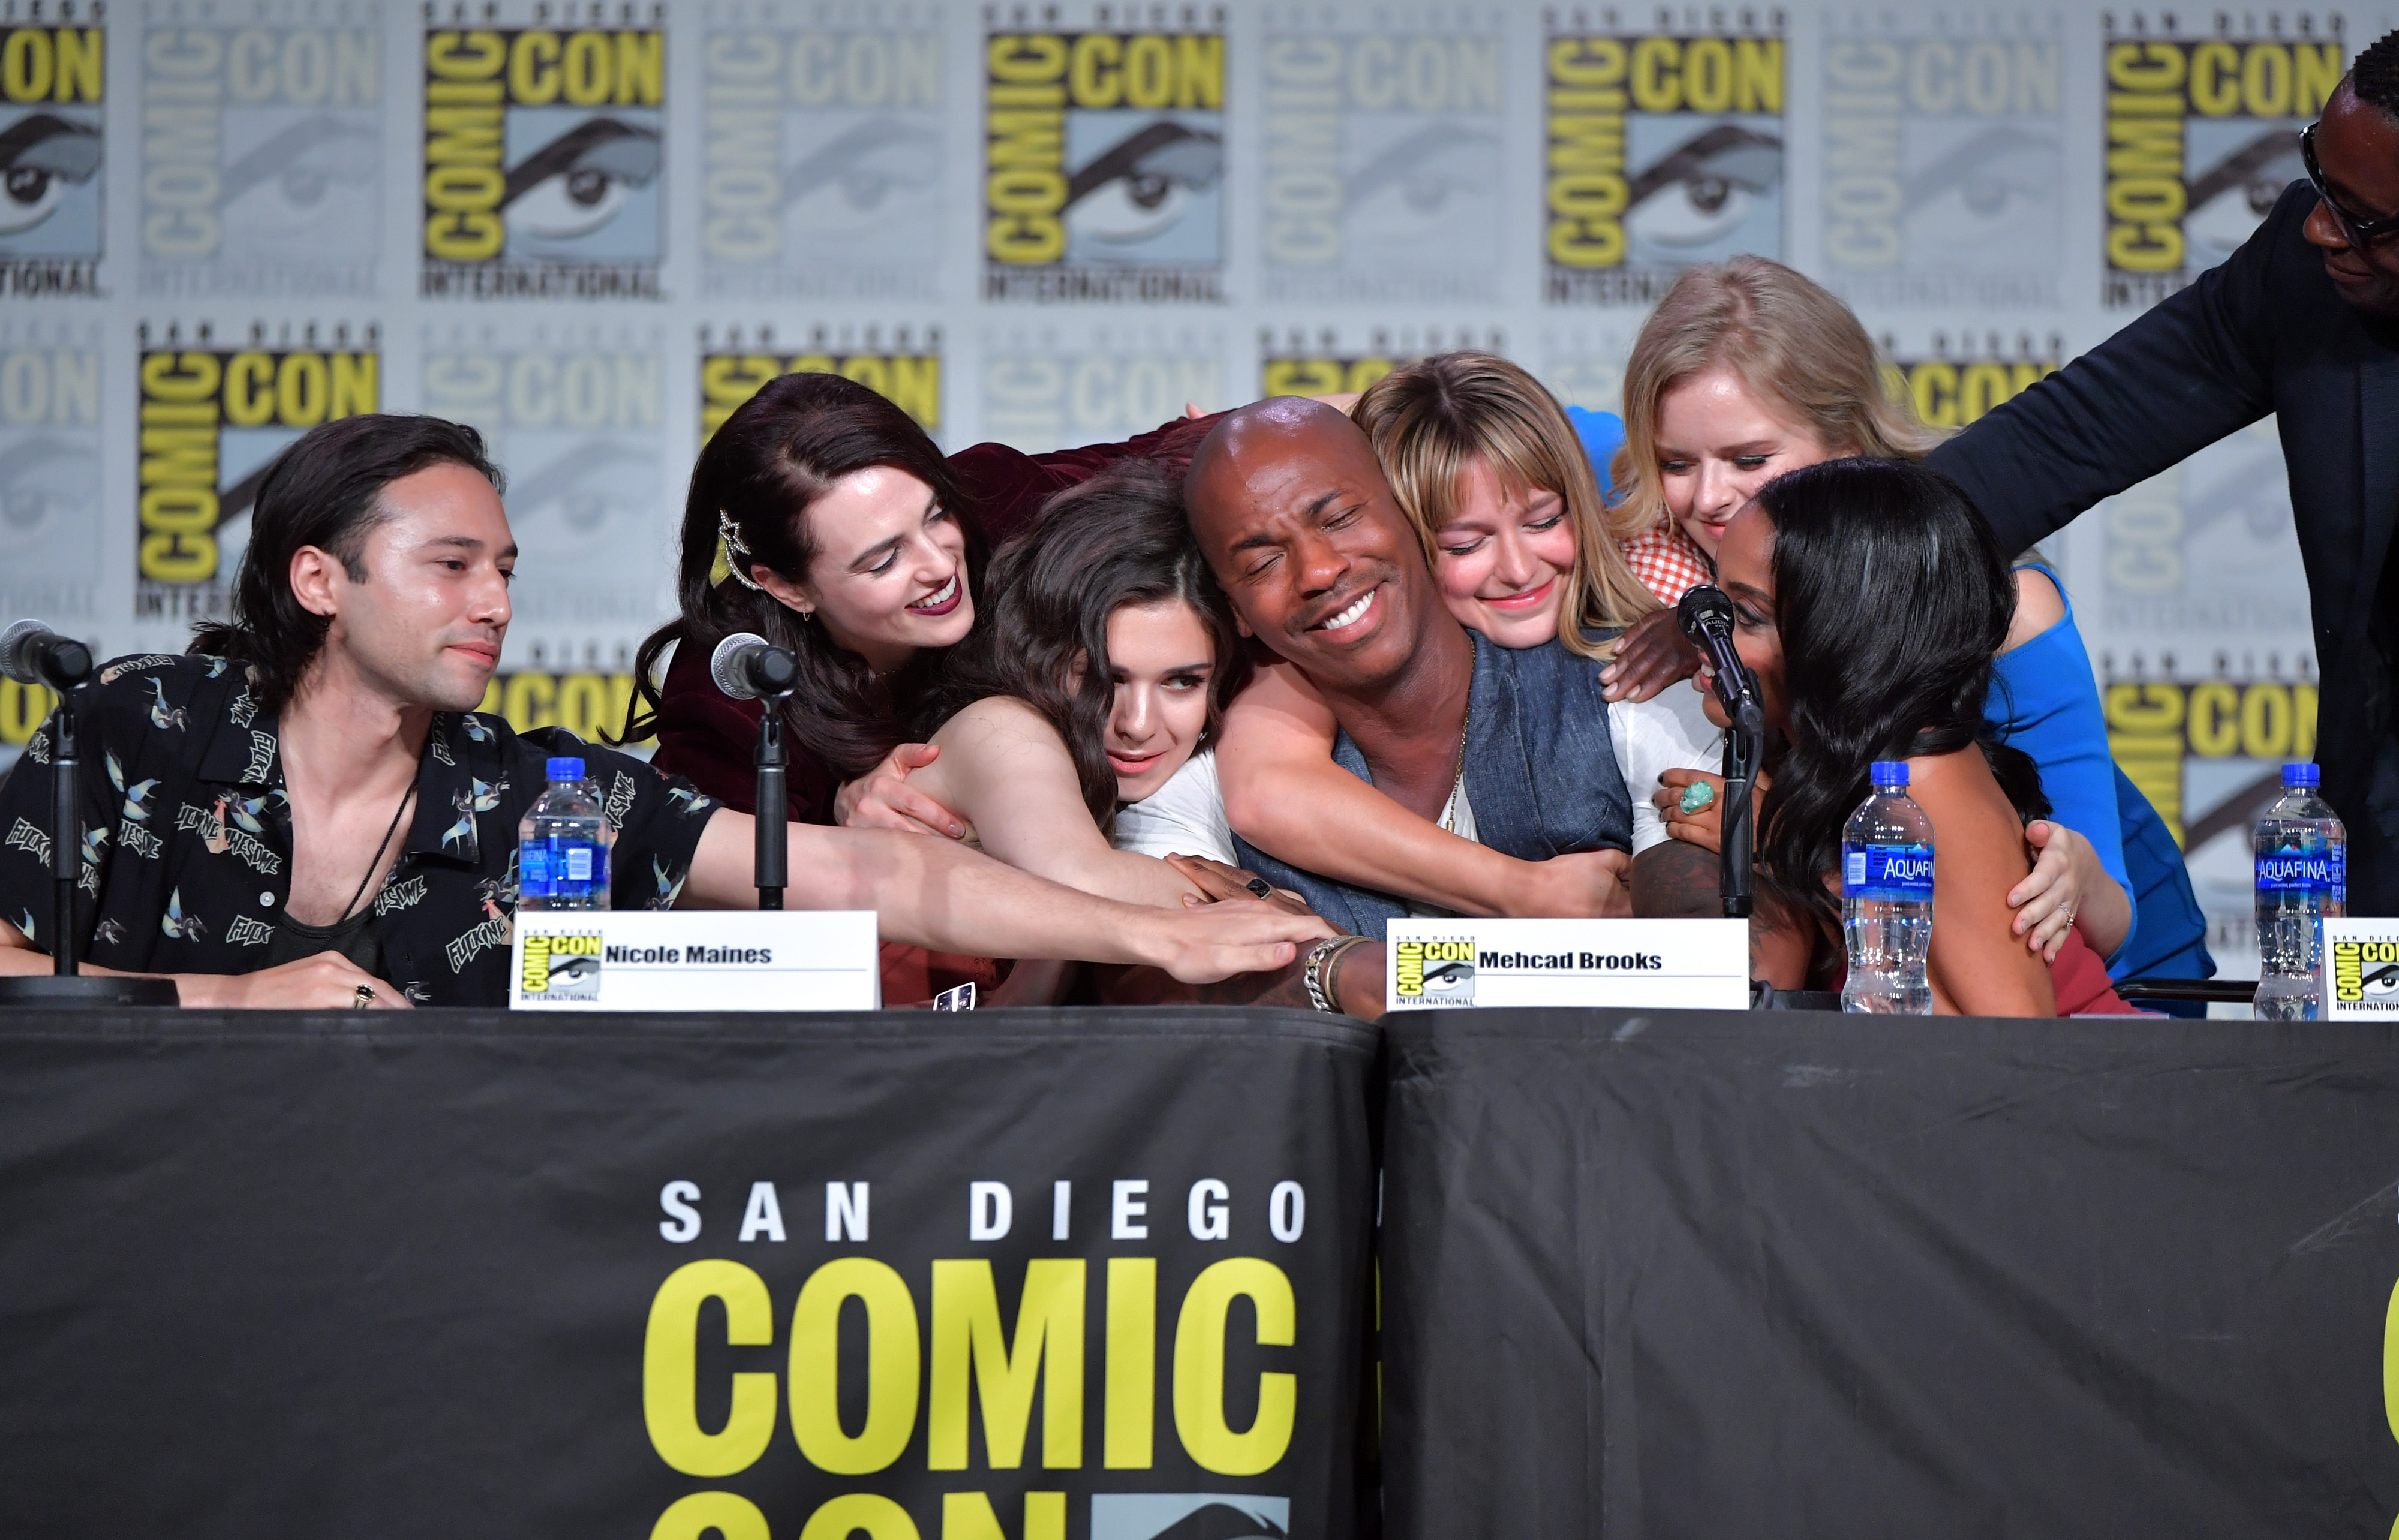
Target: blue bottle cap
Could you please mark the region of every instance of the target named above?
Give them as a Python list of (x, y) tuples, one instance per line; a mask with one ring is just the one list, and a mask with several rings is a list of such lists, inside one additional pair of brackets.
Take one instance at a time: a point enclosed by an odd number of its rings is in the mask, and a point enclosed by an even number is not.
[(2321, 785), (2319, 765), (2312, 763), (2286, 763), (2283, 770), (2283, 784), (2285, 788), (2297, 787), (2316, 787)]
[(1909, 764), (1904, 761), (1875, 761), (1871, 766), (1872, 784), (1878, 790), (1907, 787), (1910, 783)]
[(584, 777), (585, 763), (581, 758), (553, 757), (547, 760), (546, 773), (548, 779), (553, 782), (563, 781), (581, 781)]

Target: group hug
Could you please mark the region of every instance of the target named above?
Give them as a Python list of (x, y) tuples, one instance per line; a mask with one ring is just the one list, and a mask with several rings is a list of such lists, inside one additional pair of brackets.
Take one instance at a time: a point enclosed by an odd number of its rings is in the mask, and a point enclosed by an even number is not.
[[(759, 713), (781, 710), (788, 749), (790, 904), (879, 912), (885, 1004), (908, 1005), (971, 981), (984, 1005), (1254, 1002), (1379, 1015), (1390, 917), (1716, 915), (1723, 718), (1673, 606), (1695, 584), (1723, 588), (1769, 729), (1758, 807), (1752, 975), (1786, 991), (1840, 986), (1840, 841), (1876, 760), (1904, 760), (1940, 842), (1930, 975), (1936, 1011), (2027, 1016), (2124, 1010), (2112, 979), (2212, 972), (2189, 879), (2165, 824), (2111, 763), (2096, 685), (2063, 587), (2037, 554), (2001, 548), (1939, 433), (1918, 421), (1854, 316), (1794, 270), (1750, 256), (1687, 271), (1650, 316), (1627, 362), (1620, 415), (1565, 409), (1519, 366), (1472, 351), (1408, 362), (1356, 397), (1283, 398), (1172, 422), (1126, 442), (1028, 454), (988, 442), (945, 456), (905, 412), (864, 386), (827, 373), (773, 379), (711, 436), (692, 473), (680, 538), (677, 615), (643, 644), (623, 743), (656, 739), (650, 761), (477, 711), (502, 654), (515, 559), (499, 472), (469, 427), (386, 414), (327, 424), (289, 449), (261, 487), (231, 618), (198, 628), (189, 654), (117, 659), (83, 694), (78, 934), (49, 936), (48, 726), (0, 790), (0, 972), (42, 972), (63, 939), (91, 969), (173, 976), (185, 1005), (382, 1008), (502, 1002), (518, 827), (553, 754), (582, 757), (615, 825), (615, 907), (749, 906)], [(712, 650), (746, 631), (794, 655), (799, 684), (781, 704), (730, 698), (710, 678)]]

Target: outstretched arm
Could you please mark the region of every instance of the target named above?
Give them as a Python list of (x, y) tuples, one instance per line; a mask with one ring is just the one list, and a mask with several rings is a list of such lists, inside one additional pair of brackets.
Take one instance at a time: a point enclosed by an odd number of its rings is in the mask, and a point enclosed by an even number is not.
[[(1236, 974), (1282, 969), (1297, 956), (1297, 945), (1330, 932), (1324, 922), (1254, 900), (1184, 910), (1122, 904), (1042, 880), (948, 841), (883, 831), (793, 824), (787, 833), (791, 883), (786, 898), (796, 909), (875, 910), (885, 939), (969, 955), (1079, 960), (1159, 966), (1181, 980), (1213, 981)], [(680, 908), (754, 907), (752, 819), (722, 809), (712, 814), (700, 836)]]
[(1335, 721), (1319, 695), (1287, 664), (1267, 667), (1230, 707), (1216, 754), (1228, 821), (1243, 840), (1294, 866), (1347, 883), (1440, 905), (1462, 913), (1495, 916), (1620, 916), (1629, 912), (1621, 852), (1596, 851), (1528, 863), (1458, 837), (1403, 807), (1332, 762)]
[(1194, 889), (1164, 861), (1151, 856), (1115, 849), (1101, 833), (1083, 800), (1075, 763), (1052, 725), (1029, 706), (1010, 697), (991, 697), (956, 713), (932, 738), (941, 756), (914, 774), (914, 785), (964, 817), (974, 830), (984, 853), (1022, 871), (1093, 894), (1129, 903), (1175, 907)]

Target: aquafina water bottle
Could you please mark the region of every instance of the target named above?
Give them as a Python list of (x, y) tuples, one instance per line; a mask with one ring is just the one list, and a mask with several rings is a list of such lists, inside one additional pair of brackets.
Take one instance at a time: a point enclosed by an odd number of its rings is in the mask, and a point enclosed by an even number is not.
[(580, 758), (558, 757), (547, 761), (548, 788), (520, 822), (519, 909), (525, 911), (602, 911), (610, 909), (610, 853), (616, 832), (605, 817), (596, 786), (584, 779), (584, 763)]
[(1931, 817), (1908, 795), (1909, 765), (1904, 761), (1877, 761), (1872, 766), (1873, 791), (1848, 821), (1843, 839), (1843, 907), (1849, 966), (1841, 999), (1845, 1012), (1930, 1015), (1932, 1000), (1926, 969), (1933, 920), (1934, 879), (1934, 831)]
[(2255, 833), (2255, 899), (2260, 973), (2254, 1015), (2260, 1020), (2313, 1020), (2322, 1015), (2322, 919), (2346, 915), (2345, 828), (2319, 794), (2320, 772), (2315, 763), (2286, 763), (2283, 773), (2284, 792), (2261, 817)]

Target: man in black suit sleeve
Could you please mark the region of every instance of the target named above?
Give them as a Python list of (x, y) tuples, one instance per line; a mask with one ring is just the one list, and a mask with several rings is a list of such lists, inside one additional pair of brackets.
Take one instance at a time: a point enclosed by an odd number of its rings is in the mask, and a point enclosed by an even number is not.
[(2312, 180), (2292, 184), (2251, 238), (2230, 258), (2058, 373), (2033, 386), (1937, 450), (1930, 462), (1970, 492), (2009, 550), (2024, 549), (2092, 507), (2270, 412), (2276, 415), (2311, 602), (2313, 636), (2321, 671), (2319, 749), (2324, 792), (2348, 829), (2350, 913), (2399, 914), (2399, 723), (2394, 723), (2392, 673), (2399, 644), (2399, 571), (2393, 571), (2392, 527), (2399, 520), (2399, 32), (2367, 47), (2309, 135)]

